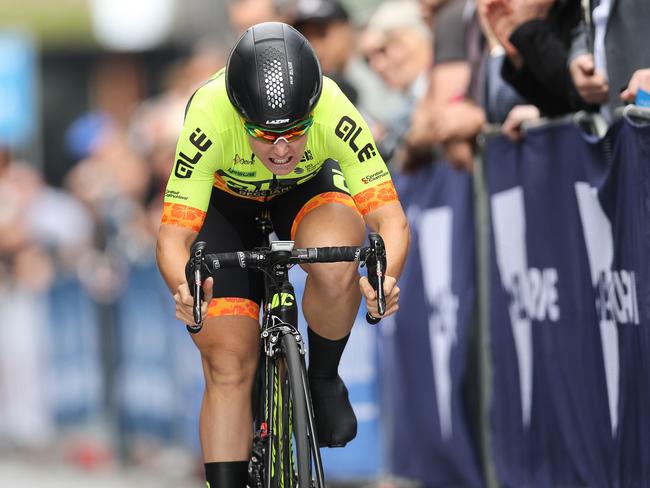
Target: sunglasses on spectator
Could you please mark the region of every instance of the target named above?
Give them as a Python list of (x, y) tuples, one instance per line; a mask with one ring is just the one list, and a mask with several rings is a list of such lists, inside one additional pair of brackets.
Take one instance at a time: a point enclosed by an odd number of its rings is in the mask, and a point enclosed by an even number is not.
[(275, 144), (281, 139), (290, 142), (304, 135), (313, 124), (313, 117), (310, 116), (287, 128), (280, 129), (276, 130), (263, 127), (244, 121), (244, 127), (248, 134), (259, 141), (269, 144)]

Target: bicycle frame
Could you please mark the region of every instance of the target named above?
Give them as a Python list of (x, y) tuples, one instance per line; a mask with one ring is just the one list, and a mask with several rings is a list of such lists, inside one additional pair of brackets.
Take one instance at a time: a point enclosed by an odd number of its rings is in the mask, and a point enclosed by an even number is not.
[[(282, 336), (291, 335), (297, 343), (300, 355), (303, 378), (306, 378), (304, 341), (297, 327), (298, 321), (298, 310), (294, 287), (289, 280), (288, 272), (292, 265), (284, 264), (273, 265), (272, 275), (264, 274), (264, 288), (265, 292), (260, 337), (263, 363), (260, 364), (264, 382), (261, 389), (265, 396), (258, 412), (263, 420), (259, 424), (260, 433), (255, 435), (253, 454), (253, 465), (257, 465), (255, 456), (264, 453), (264, 463), (258, 465), (260, 469), (276, 465), (276, 457), (285, 453), (275, 453), (274, 436), (283, 434), (275, 431), (276, 417), (280, 410), (277, 405), (279, 400), (278, 391), (280, 383), (276, 381), (279, 375), (277, 359), (282, 357)], [(303, 380), (303, 386), (307, 399), (307, 414), (309, 436), (313, 458), (314, 472), (318, 487), (324, 487), (324, 478), (321, 458), (313, 418), (314, 414), (308, 386)], [(271, 241), (272, 224), (266, 215), (256, 218), (260, 232), (264, 237), (264, 247), (277, 251), (290, 253), (293, 248), (293, 241)], [(272, 476), (266, 476), (264, 488), (271, 488)], [(264, 478), (259, 473), (258, 479)]]

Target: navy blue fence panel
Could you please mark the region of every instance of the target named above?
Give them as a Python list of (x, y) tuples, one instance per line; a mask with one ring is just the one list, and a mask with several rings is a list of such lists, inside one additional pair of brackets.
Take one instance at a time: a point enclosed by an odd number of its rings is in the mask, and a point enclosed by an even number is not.
[(613, 161), (609, 176), (599, 190), (599, 199), (604, 212), (611, 224), (612, 245), (611, 266), (601, 270), (598, 279), (598, 289), (601, 306), (599, 310), (601, 321), (615, 322), (618, 328), (620, 367), (620, 390), (618, 410), (618, 450), (620, 486), (645, 486), (650, 478), (650, 419), (647, 412), (650, 401), (650, 146), (650, 124), (639, 126), (624, 118), (613, 128)]
[[(608, 136), (616, 142), (612, 165), (608, 143), (586, 137), (576, 125), (570, 123), (531, 130), (518, 145), (500, 137), (487, 141), (486, 162), (492, 221), (491, 308), (492, 353), (494, 364), (492, 419), (494, 457), (503, 486), (619, 486), (619, 450), (615, 448), (620, 428), (622, 397), (619, 381), (625, 378), (619, 335), (639, 322), (635, 294), (643, 263), (618, 264), (614, 256), (627, 256), (642, 242), (638, 235), (629, 236), (627, 250), (615, 229), (629, 226), (619, 221), (622, 214), (631, 219), (637, 213), (624, 195), (640, 185), (640, 170), (629, 167), (629, 156), (620, 157), (620, 127), (615, 127)], [(606, 211), (607, 189), (616, 202), (616, 211)], [(624, 183), (621, 176), (628, 170), (630, 176)]]
[(99, 332), (98, 309), (77, 279), (63, 277), (53, 284), (48, 294), (49, 318), (49, 376), (51, 380), (51, 393), (53, 413), (58, 423), (64, 426), (76, 425), (95, 420), (103, 414), (104, 396), (103, 370)]
[(118, 377), (116, 384), (119, 389), (120, 420), (124, 433), (134, 438), (141, 437), (180, 444), (198, 450), (198, 417), (203, 388), (203, 384), (199, 352), (194, 346), (184, 325), (175, 319), (174, 302), (153, 261), (131, 266), (127, 284), (117, 304), (118, 342)]
[(453, 169), (444, 162), (423, 167), (418, 173), (396, 177), (396, 187), (411, 225), (411, 245), (407, 262), (400, 281), (400, 309), (394, 320), (382, 325), (382, 350), (387, 352), (380, 357), (389, 406), (386, 424), (389, 434), (387, 450), (389, 468), (394, 474), (417, 480), (427, 487), (457, 486), (474, 487), (482, 485), (478, 460), (468, 421), (467, 408), (463, 394), (466, 370), (468, 337), (475, 303), (475, 255), (472, 181), (470, 175)]

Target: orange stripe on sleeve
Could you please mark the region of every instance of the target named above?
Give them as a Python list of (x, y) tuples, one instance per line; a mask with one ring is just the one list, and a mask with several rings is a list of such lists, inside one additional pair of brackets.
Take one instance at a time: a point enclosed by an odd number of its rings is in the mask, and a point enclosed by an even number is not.
[(175, 203), (164, 203), (163, 207), (162, 224), (176, 225), (190, 229), (198, 233), (202, 227), (206, 214), (207, 213), (193, 207)]
[(390, 203), (398, 201), (398, 197), (392, 181), (387, 181), (367, 189), (353, 196), (354, 201), (361, 214), (365, 215), (378, 208)]

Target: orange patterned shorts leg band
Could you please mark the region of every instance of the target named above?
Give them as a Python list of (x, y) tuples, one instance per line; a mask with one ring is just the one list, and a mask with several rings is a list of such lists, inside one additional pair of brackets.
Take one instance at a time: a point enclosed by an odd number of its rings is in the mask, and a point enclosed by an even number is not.
[(221, 298), (214, 298), (210, 301), (207, 317), (232, 316), (238, 316), (249, 317), (257, 321), (259, 320), (259, 314), (260, 308), (258, 304), (251, 300), (237, 297), (225, 297)]
[(316, 195), (312, 198), (300, 209), (293, 222), (291, 230), (291, 239), (293, 240), (298, 227), (301, 221), (308, 213), (325, 204), (330, 203), (339, 203), (347, 206), (358, 212), (357, 206), (351, 196), (347, 194), (339, 192), (327, 192)]

